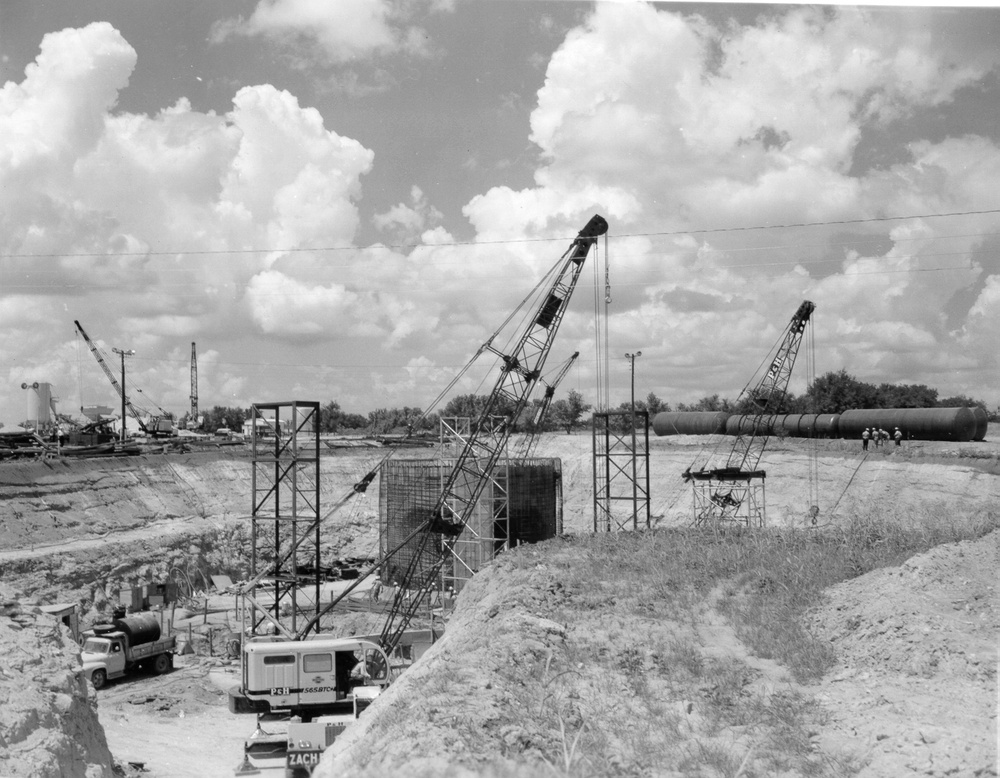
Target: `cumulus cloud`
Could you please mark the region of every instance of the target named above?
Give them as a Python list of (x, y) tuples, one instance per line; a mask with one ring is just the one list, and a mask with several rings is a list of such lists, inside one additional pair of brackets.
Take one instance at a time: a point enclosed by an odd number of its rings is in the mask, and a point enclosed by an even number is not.
[[(966, 136), (913, 142), (903, 162), (859, 175), (852, 172), (855, 154), (865, 134), (951, 101), (959, 90), (979, 82), (997, 65), (996, 57), (964, 63), (961, 51), (939, 45), (925, 25), (887, 24), (864, 9), (798, 7), (747, 26), (714, 27), (701, 18), (640, 4), (598, 3), (586, 22), (571, 32), (551, 59), (531, 120), (531, 137), (544, 159), (532, 187), (517, 191), (500, 186), (472, 200), (464, 211), (480, 235), (537, 233), (574, 220), (581, 225), (593, 208), (610, 217), (611, 233), (639, 231), (655, 236), (646, 250), (612, 244), (612, 278), (633, 282), (615, 291), (609, 327), (613, 337), (653, 358), (670, 394), (736, 393), (768, 346), (764, 324), (782, 326), (806, 296), (817, 303), (817, 364), (822, 368), (859, 370), (867, 380), (926, 381), (922, 366), (955, 347), (941, 312), (947, 301), (981, 281), (987, 271), (970, 260), (982, 243), (989, 217), (860, 224), (856, 226), (713, 232), (691, 246), (685, 230), (846, 221), (894, 215), (939, 213), (992, 208), (995, 204), (988, 190), (1000, 158), (1000, 148), (989, 138)], [(701, 370), (671, 372), (671, 366), (687, 365), (690, 353), (709, 354), (729, 371), (727, 378), (702, 363)]]
[[(0, 238), (5, 274), (0, 310), (18, 384), (40, 353), (75, 354), (71, 321), (79, 317), (94, 337), (135, 348), (158, 363), (136, 360), (136, 376), (162, 388), (161, 404), (183, 408), (187, 402), (185, 340), (211, 333), (205, 350), (226, 356), (206, 364), (205, 385), (237, 405), (254, 401), (257, 387), (299, 387), (306, 368), (348, 408), (398, 404), (416, 405), (435, 395), (440, 375), (453, 375), (557, 259), (595, 211), (611, 222), (609, 248), (565, 319), (556, 351), (594, 353), (594, 306), (610, 281), (609, 332), (616, 351), (643, 350), (642, 381), (672, 403), (717, 393), (734, 397), (803, 298), (815, 301), (818, 370), (845, 368), (865, 379), (940, 383), (943, 391), (975, 394), (995, 364), (1000, 290), (986, 217), (877, 221), (889, 216), (993, 209), (1000, 154), (995, 139), (966, 133), (926, 133), (866, 169), (856, 163), (859, 148), (874, 136), (953, 99), (997, 67), (996, 53), (965, 59), (925, 24), (893, 24), (859, 9), (793, 7), (746, 25), (714, 26), (701, 17), (640, 3), (599, 3), (553, 54), (531, 115), (530, 136), (542, 160), (529, 187), (496, 186), (469, 200), (463, 212), (476, 233), (470, 245), (456, 243), (441, 212), (413, 182), (372, 220), (388, 245), (356, 246), (365, 175), (378, 163), (365, 141), (340, 134), (332, 119), (271, 84), (242, 87), (224, 113), (197, 111), (184, 97), (154, 115), (119, 111), (116, 100), (136, 65), (136, 52), (111, 25), (101, 23), (48, 35), (23, 80), (0, 88), (0, 116), (7, 135), (0, 151)], [(419, 14), (448, 12), (448, 2), (266, 0), (228, 32), (314, 46), (333, 67), (420, 48)], [(63, 322), (59, 343), (40, 334), (50, 321)], [(754, 228), (830, 221), (827, 227)], [(593, 357), (583, 357), (577, 370), (593, 374)]]
[[(0, 310), (15, 313), (33, 295), (35, 312), (46, 311), (47, 295), (67, 298), (58, 314), (69, 323), (66, 336), (72, 339), (72, 320), (79, 317), (95, 339), (110, 332), (153, 353), (172, 339), (208, 329), (228, 341), (252, 326), (274, 334), (315, 333), (332, 320), (328, 302), (336, 309), (353, 297), (304, 251), (303, 246), (351, 247), (359, 220), (355, 200), (361, 196), (361, 179), (373, 164), (373, 154), (360, 143), (326, 128), (318, 110), (302, 106), (292, 94), (267, 85), (245, 87), (234, 94), (232, 110), (224, 115), (194, 111), (186, 98), (153, 116), (115, 111), (118, 92), (126, 86), (137, 56), (119, 32), (105, 22), (45, 35), (39, 55), (20, 83), (8, 82), (0, 92), (0, 115), (9, 134), (0, 148), (0, 215), (5, 277), (18, 280), (19, 298), (3, 297)], [(310, 268), (321, 292), (309, 291), (287, 324), (282, 302), (293, 295), (301, 302), (303, 289), (266, 272), (281, 262)]]
[(288, 47), (310, 44), (312, 51), (329, 63), (336, 65), (397, 53), (424, 55), (428, 50), (427, 36), (421, 28), (412, 22), (418, 11), (439, 12), (451, 10), (451, 4), (438, 1), (416, 3), (406, 0), (339, 0), (333, 3), (322, 0), (261, 0), (248, 19), (235, 19), (217, 25), (214, 35), (218, 41), (230, 35), (262, 36)]

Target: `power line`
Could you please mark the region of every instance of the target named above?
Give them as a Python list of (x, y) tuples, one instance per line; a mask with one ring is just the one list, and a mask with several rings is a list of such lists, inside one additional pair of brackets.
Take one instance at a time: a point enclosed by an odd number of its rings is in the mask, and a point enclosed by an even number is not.
[[(566, 237), (503, 239), (484, 241), (454, 241), (450, 242), (397, 244), (377, 244), (366, 247), (350, 246), (322, 246), (308, 247), (229, 249), (195, 249), (166, 251), (102, 252), (42, 253), (17, 253), (3, 254), (0, 258), (83, 258), (139, 256), (143, 257), (189, 255), (242, 255), (276, 253), (282, 254), (312, 252), (342, 252), (346, 251), (367, 252), (377, 250), (397, 250), (444, 247), (502, 245), (565, 241)], [(622, 238), (710, 234), (872, 223), (918, 219), (1000, 214), (1000, 209), (988, 209), (939, 213), (930, 213), (837, 220), (742, 226), (614, 234), (614, 238)]]

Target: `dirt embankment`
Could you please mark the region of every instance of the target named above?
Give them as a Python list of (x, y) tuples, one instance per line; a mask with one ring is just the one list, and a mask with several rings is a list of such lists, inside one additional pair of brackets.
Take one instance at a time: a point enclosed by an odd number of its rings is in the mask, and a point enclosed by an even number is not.
[[(747, 698), (773, 718), (787, 695), (815, 696), (829, 725), (805, 731), (806, 746), (848, 767), (859, 764), (862, 776), (995, 774), (997, 616), (993, 580), (997, 559), (995, 534), (971, 547), (942, 547), (891, 570), (876, 571), (834, 589), (811, 627), (832, 641), (842, 664), (818, 686), (795, 690), (778, 672), (737, 645), (718, 613), (707, 611), (630, 626), (621, 607), (589, 573), (578, 585), (566, 580), (560, 556), (572, 552), (572, 545), (558, 540), (513, 555), (470, 584), (446, 638), (396, 685), (323, 762), (357, 773), (413, 775), (408, 764), (422, 765), (422, 774), (475, 775), (487, 766), (498, 776), (580, 768), (576, 737), (600, 746), (611, 774), (640, 774), (658, 759), (697, 766), (703, 774), (732, 774), (747, 753), (751, 767), (777, 735), (751, 721), (733, 728), (707, 716), (702, 702), (729, 691), (744, 713)], [(238, 530), (251, 510), (251, 465), (245, 455), (226, 451), (84, 462), (10, 463), (0, 467), (0, 573), (12, 588), (3, 600), (79, 601), (88, 607), (124, 586), (165, 577), (173, 568), (212, 572), (248, 550)], [(769, 524), (804, 525), (811, 481), (818, 484), (822, 522), (835, 523), (854, 511), (888, 511), (897, 522), (952, 521), (956, 515), (995, 512), (1000, 499), (997, 459), (962, 459), (945, 445), (907, 452), (886, 451), (866, 457), (836, 441), (819, 446), (820, 467), (814, 466), (809, 442), (776, 444), (766, 455)], [(0, 695), (25, 701), (19, 717), (0, 719), (4, 748), (22, 760), (13, 775), (84, 775), (94, 778), (109, 768), (93, 725), (93, 699), (77, 693), (72, 659), (53, 657), (54, 689), (27, 659), (17, 671), (7, 657), (44, 654), (52, 638), (23, 615), (0, 617)], [(681, 526), (690, 522), (690, 493), (679, 477), (704, 441), (654, 439), (650, 462), (653, 526)], [(590, 435), (556, 435), (543, 438), (536, 455), (563, 459), (566, 531), (586, 534), (592, 527)], [(369, 556), (377, 547), (377, 482), (329, 523), (323, 542), (331, 556)], [(322, 457), (321, 502), (330, 505), (376, 463), (378, 454), (349, 452)], [(716, 674), (714, 685), (677, 690), (685, 678), (669, 680), (664, 651), (694, 670)], [(186, 750), (217, 751), (211, 725), (185, 730)], [(102, 697), (101, 722), (119, 722), (137, 706)], [(601, 652), (600, 672), (577, 667), (573, 651)], [(704, 769), (704, 754), (715, 754), (730, 771)], [(192, 773), (150, 764), (153, 774), (184, 776)], [(86, 752), (64, 751), (64, 737), (87, 745)], [(180, 697), (171, 710), (185, 709), (183, 683), (169, 692)], [(59, 772), (64, 755), (85, 772)], [(199, 717), (212, 717), (211, 694), (201, 703)], [(137, 678), (127, 690), (141, 696), (146, 680)], [(224, 765), (236, 766), (242, 753), (225, 753)], [(181, 672), (201, 678), (194, 664)]]
[[(840, 662), (819, 684), (801, 686), (777, 663), (751, 655), (715, 610), (698, 608), (686, 618), (644, 617), (625, 594), (600, 603), (609, 581), (600, 573), (583, 582), (571, 546), (553, 540), (498, 561), (465, 588), (445, 637), (380, 699), (326, 754), (315, 776), (494, 776), (510, 778), (548, 774), (596, 775), (857, 775), (867, 778), (914, 776), (992, 776), (997, 774), (996, 642), (1000, 627), (995, 580), (1000, 530), (980, 539), (939, 546), (897, 567), (877, 570), (832, 588), (828, 602), (811, 614), (810, 630), (833, 643)], [(649, 602), (650, 616), (662, 608)]]
[(75, 672), (79, 658), (78, 647), (55, 618), (20, 602), (15, 592), (5, 585), (0, 585), (0, 775), (39, 778), (58, 776), (65, 778), (112, 778), (114, 761), (98, 718), (95, 700), (83, 676)]

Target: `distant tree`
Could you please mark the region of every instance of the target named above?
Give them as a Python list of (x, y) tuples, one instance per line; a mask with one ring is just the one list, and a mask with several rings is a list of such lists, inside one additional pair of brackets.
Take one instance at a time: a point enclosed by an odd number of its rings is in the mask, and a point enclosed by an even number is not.
[(688, 412), (736, 412), (736, 405), (728, 399), (720, 399), (719, 393), (713, 395), (704, 397), (692, 404), (679, 403), (677, 407), (677, 411)]
[(584, 401), (582, 394), (574, 390), (570, 390), (568, 398), (553, 401), (549, 409), (549, 415), (552, 419), (554, 424), (565, 430), (567, 434), (571, 434), (574, 429), (582, 425), (582, 416), (593, 407)]
[(898, 384), (883, 383), (878, 385), (874, 408), (919, 408), (936, 407), (938, 403), (937, 396), (939, 392), (924, 385)]
[[(489, 397), (485, 395), (465, 394), (452, 398), (440, 412), (440, 416), (479, 419), (484, 413)], [(495, 407), (491, 409), (490, 415), (509, 417), (513, 416), (514, 406), (508, 398), (500, 396)], [(519, 419), (511, 419), (516, 429)]]
[(204, 420), (203, 427), (206, 431), (213, 432), (218, 429), (223, 428), (238, 432), (242, 431), (243, 423), (249, 416), (249, 410), (231, 407), (215, 406), (204, 414)]
[(965, 407), (972, 408), (976, 406), (980, 407), (985, 411), (989, 412), (986, 403), (982, 401), (973, 399), (963, 395), (944, 398), (937, 401), (936, 407)]
[(665, 402), (651, 391), (644, 400), (640, 400), (636, 402), (637, 409), (646, 410), (649, 414), (651, 419), (657, 414), (663, 412), (669, 412), (671, 409), (669, 403)]
[(829, 372), (815, 379), (806, 391), (812, 413), (840, 413), (846, 410), (860, 408), (873, 408), (877, 399), (877, 390), (874, 385), (861, 382), (842, 369), (838, 372)]

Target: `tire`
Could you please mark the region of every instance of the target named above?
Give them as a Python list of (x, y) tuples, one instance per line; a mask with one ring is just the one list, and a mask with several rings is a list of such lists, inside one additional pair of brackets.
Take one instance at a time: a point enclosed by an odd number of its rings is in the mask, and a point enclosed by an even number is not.
[(153, 671), (157, 674), (163, 674), (169, 671), (171, 666), (170, 657), (166, 654), (161, 654), (156, 656), (153, 662)]
[(95, 690), (99, 690), (105, 686), (107, 682), (107, 675), (105, 670), (101, 669), (95, 669), (91, 676), (91, 682)]

